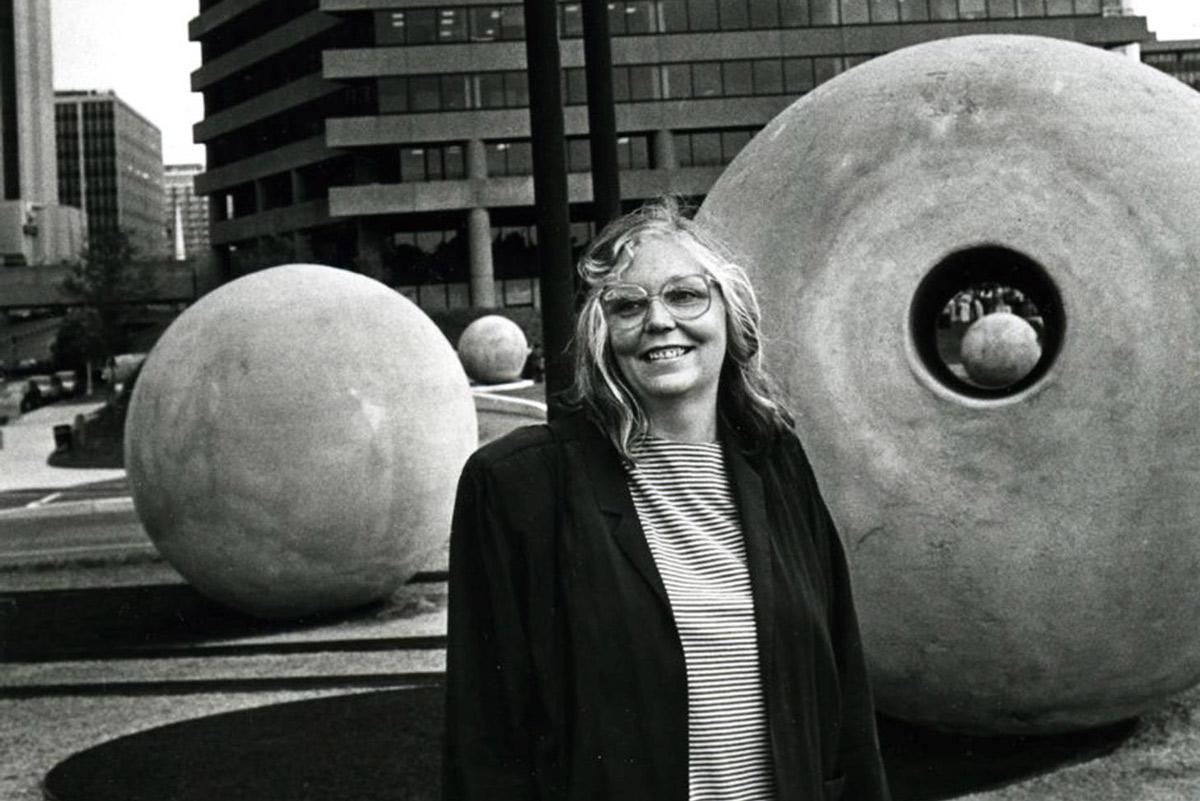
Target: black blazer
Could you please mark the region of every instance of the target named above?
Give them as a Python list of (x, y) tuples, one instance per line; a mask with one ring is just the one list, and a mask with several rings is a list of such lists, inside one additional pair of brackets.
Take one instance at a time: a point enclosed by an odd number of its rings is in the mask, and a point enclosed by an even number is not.
[[(443, 792), (447, 800), (566, 799), (573, 801), (688, 801), (688, 739), (686, 669), (667, 595), (633, 506), (617, 451), (595, 426), (577, 414), (547, 425), (524, 427), (478, 450), (466, 464), (460, 482), (452, 526)], [(726, 434), (726, 459), (747, 546), (778, 799), (876, 801), (889, 797), (877, 741), (873, 711), (843, 551), (799, 441), (790, 434), (756, 456), (743, 454)]]

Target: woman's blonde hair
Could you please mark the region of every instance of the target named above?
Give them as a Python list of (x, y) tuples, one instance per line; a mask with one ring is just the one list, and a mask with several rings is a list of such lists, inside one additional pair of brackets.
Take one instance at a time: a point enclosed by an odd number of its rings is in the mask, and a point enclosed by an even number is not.
[(728, 247), (685, 214), (678, 201), (666, 196), (612, 222), (591, 242), (576, 267), (588, 290), (578, 317), (574, 342), (575, 380), (568, 399), (586, 411), (612, 441), (624, 458), (631, 459), (631, 446), (649, 433), (647, 416), (617, 364), (609, 342), (609, 331), (599, 298), (604, 287), (621, 279), (644, 240), (659, 237), (670, 238), (695, 256), (720, 289), (726, 310), (727, 346), (718, 389), (718, 415), (723, 424), (736, 432), (746, 445), (760, 449), (792, 425), (792, 417), (777, 398), (777, 392), (763, 365), (759, 304), (746, 272), (732, 260)]

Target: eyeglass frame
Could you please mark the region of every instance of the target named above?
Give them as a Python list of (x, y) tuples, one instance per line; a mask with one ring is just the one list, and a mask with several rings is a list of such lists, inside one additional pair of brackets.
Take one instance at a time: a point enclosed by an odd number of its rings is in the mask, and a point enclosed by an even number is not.
[[(644, 324), (654, 300), (658, 299), (674, 320), (687, 322), (698, 319), (712, 308), (713, 289), (721, 291), (721, 283), (711, 275), (706, 273), (690, 273), (670, 278), (664, 282), (657, 291), (652, 293), (645, 289), (642, 285), (630, 282), (615, 282), (601, 287), (597, 294), (597, 300), (606, 320), (610, 326), (625, 329), (631, 329)], [(664, 292), (678, 282), (695, 278), (702, 279), (707, 290), (706, 303), (703, 309), (693, 315), (681, 316), (674, 311), (671, 305), (662, 298)], [(618, 287), (633, 288), (641, 292), (646, 302), (646, 307), (636, 320), (618, 321), (614, 324), (613, 316), (606, 307), (605, 296), (610, 290)]]

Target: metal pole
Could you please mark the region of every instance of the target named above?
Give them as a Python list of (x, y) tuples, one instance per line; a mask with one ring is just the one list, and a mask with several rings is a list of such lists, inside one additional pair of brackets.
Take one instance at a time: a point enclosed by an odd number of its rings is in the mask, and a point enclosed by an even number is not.
[(573, 381), (568, 349), (574, 326), (573, 294), (574, 288), (570, 234), (563, 112), (560, 78), (561, 68), (557, 27), (557, 3), (553, 0), (524, 0), (534, 184), (539, 255), (541, 263), (541, 295), (544, 350), (546, 361), (546, 395), (551, 419), (561, 413), (563, 393)]
[(612, 66), (608, 16), (608, 2), (582, 2), (582, 8), (591, 164), (593, 195), (594, 220), (597, 231), (621, 214), (621, 204), (612, 77)]

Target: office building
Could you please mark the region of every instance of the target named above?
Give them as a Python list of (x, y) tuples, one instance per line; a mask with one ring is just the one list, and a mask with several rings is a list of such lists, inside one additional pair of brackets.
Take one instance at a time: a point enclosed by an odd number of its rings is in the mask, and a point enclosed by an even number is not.
[(58, 203), (53, 106), (53, 86), (50, 17), (50, 4), (41, 0), (0, 0), (0, 262), (6, 265), (38, 265), (77, 258), (83, 245), (84, 222), (81, 214)]
[(90, 236), (120, 230), (127, 233), (138, 257), (148, 259), (165, 257), (169, 251), (167, 233), (163, 223), (165, 214), (161, 130), (110, 91), (57, 91), (54, 97), (58, 152), (58, 185), (61, 202), (82, 209), (86, 216)]
[(196, 193), (194, 187), (194, 177), (204, 170), (201, 164), (178, 164), (164, 166), (165, 198), (165, 224), (173, 258), (177, 260), (193, 259), (206, 257), (209, 249), (208, 227), (209, 223), (208, 198)]
[(1200, 40), (1178, 40), (1174, 41), (1154, 41), (1141, 43), (1141, 57), (1143, 62), (1177, 78), (1195, 89), (1200, 89)]
[[(207, 171), (197, 178), (197, 190), (211, 197), (212, 242), (224, 279), (268, 264), (282, 252), (371, 274), (432, 306), (523, 304), (535, 301), (538, 272), (522, 4), (409, 0), (310, 0), (288, 4), (247, 0), (202, 0), (189, 34), (202, 45), (203, 65), (192, 75), (192, 89), (204, 93), (205, 117), (193, 131), (207, 149)], [(609, 7), (622, 195), (629, 202), (667, 192), (701, 197), (740, 148), (772, 117), (807, 91), (852, 66), (897, 48), (947, 36), (984, 33), (1033, 33), (1116, 49), (1149, 38), (1144, 18), (1123, 15), (1119, 0), (611, 0)], [(559, 9), (572, 228), (577, 244), (588, 239), (591, 192), (580, 2), (562, 2)]]

